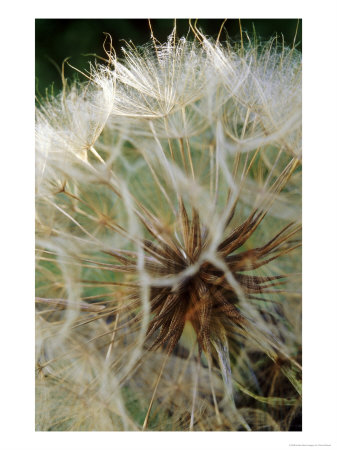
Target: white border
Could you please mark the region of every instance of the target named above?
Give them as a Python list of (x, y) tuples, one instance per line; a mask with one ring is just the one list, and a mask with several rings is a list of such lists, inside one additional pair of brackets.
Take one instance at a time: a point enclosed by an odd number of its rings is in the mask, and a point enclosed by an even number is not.
[[(183, 448), (204, 449), (213, 446), (230, 450), (240, 449), (286, 449), (292, 444), (313, 446), (327, 444), (336, 449), (336, 341), (336, 281), (337, 275), (336, 246), (336, 179), (337, 157), (336, 140), (337, 124), (336, 105), (337, 99), (336, 28), (337, 8), (333, 1), (323, 0), (319, 2), (284, 0), (280, 2), (244, 0), (237, 2), (213, 1), (195, 2), (171, 1), (165, 10), (161, 1), (118, 2), (110, 1), (45, 1), (15, 2), (2, 9), (1, 62), (2, 121), (1, 158), (1, 230), (2, 244), (1, 299), (2, 303), (1, 338), (1, 423), (0, 447), (7, 450), (114, 449), (178, 449)], [(144, 18), (150, 17), (249, 18), (303, 18), (304, 90), (304, 252), (304, 432), (236, 433), (126, 433), (104, 433), (100, 432), (76, 433), (39, 433), (34, 431), (34, 319), (32, 298), (34, 293), (34, 228), (34, 137), (33, 133), (34, 111), (34, 18)]]

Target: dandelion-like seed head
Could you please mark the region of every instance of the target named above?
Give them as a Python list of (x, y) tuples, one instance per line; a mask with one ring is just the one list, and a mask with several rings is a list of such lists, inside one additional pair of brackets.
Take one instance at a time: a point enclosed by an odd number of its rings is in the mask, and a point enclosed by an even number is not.
[(264, 45), (254, 43), (221, 46), (194, 30), (195, 40), (178, 39), (175, 30), (164, 45), (155, 41), (140, 50), (128, 45), (120, 62), (111, 49), (107, 66), (92, 66), (86, 84), (66, 87), (58, 98), (51, 99), (37, 112), (37, 355), (39, 392), (52, 403), (53, 417), (50, 421), (43, 408), (39, 411), (39, 426), (44, 429), (162, 429), (227, 429), (289, 429), (300, 405), (300, 308), (299, 293), (301, 104), (300, 99), (300, 57), (294, 48), (288, 49), (273, 40)]

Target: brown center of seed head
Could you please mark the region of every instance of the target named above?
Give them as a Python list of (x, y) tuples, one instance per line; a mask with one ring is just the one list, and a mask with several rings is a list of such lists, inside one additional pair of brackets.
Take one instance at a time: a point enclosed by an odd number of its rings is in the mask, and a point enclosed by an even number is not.
[[(184, 277), (174, 287), (152, 287), (150, 295), (151, 311), (153, 317), (148, 327), (147, 336), (150, 350), (164, 347), (168, 353), (172, 352), (180, 339), (187, 321), (191, 323), (196, 334), (199, 351), (209, 352), (211, 342), (220, 327), (224, 330), (242, 329), (247, 321), (240, 312), (237, 292), (222, 270), (206, 260), (195, 274)], [(286, 242), (294, 232), (291, 223), (264, 246), (232, 254), (243, 245), (255, 230), (266, 214), (260, 210), (254, 210), (251, 214), (240, 226), (236, 227), (218, 247), (216, 257), (225, 264), (244, 294), (248, 299), (276, 285), (275, 280), (283, 276), (264, 277), (244, 274), (243, 272), (253, 270), (266, 264), (289, 249)], [(192, 219), (189, 218), (183, 203), (180, 204), (180, 217), (182, 244), (172, 237), (158, 239), (156, 244), (149, 241), (144, 242), (144, 247), (154, 258), (155, 262), (148, 263), (146, 268), (154, 276), (167, 277), (180, 274), (190, 265), (197, 261), (201, 253), (208, 246), (208, 230), (201, 226), (200, 220), (196, 211), (192, 210)], [(264, 258), (272, 252), (271, 258)]]

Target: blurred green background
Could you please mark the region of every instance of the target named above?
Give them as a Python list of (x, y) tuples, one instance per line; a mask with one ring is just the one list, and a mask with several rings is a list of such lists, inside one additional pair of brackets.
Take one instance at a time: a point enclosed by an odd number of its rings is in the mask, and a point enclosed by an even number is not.
[[(46, 90), (52, 87), (55, 94), (61, 89), (62, 85), (60, 72), (64, 59), (70, 57), (69, 63), (82, 71), (88, 68), (88, 60), (94, 61), (94, 54), (102, 57), (106, 56), (103, 50), (104, 32), (108, 32), (112, 36), (113, 44), (118, 56), (121, 56), (121, 49), (124, 40), (128, 41), (132, 40), (135, 45), (143, 45), (150, 40), (150, 31), (147, 19), (36, 19), (35, 27), (36, 46), (35, 59), (36, 91), (38, 96), (44, 96)], [(243, 19), (241, 22), (243, 30), (252, 34), (254, 29), (257, 35), (263, 39), (267, 39), (276, 34), (280, 36), (283, 35), (286, 45), (292, 45), (298, 27), (296, 42), (297, 48), (301, 50), (302, 29), (301, 22), (296, 19)], [(159, 41), (164, 42), (173, 29), (173, 19), (151, 19), (151, 23), (154, 34)], [(199, 19), (198, 26), (206, 35), (216, 37), (220, 29), (223, 19)], [(240, 36), (239, 19), (228, 19), (224, 25), (230, 39), (239, 40)], [(186, 35), (189, 27), (188, 19), (177, 19), (177, 28), (178, 36)], [(75, 76), (75, 71), (66, 65), (65, 70), (65, 76), (71, 78)], [(222, 38), (226, 37), (224, 32)]]

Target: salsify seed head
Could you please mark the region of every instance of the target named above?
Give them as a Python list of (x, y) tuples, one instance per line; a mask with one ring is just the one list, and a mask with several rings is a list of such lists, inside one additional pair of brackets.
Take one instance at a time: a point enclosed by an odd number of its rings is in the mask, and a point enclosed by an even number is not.
[(279, 430), (292, 429), (301, 405), (300, 359), (301, 343), (300, 261), (301, 195), (301, 54), (272, 40), (266, 43), (219, 44), (194, 30), (194, 41), (177, 37), (175, 29), (164, 45), (155, 41), (141, 49), (128, 45), (120, 62), (110, 48), (106, 65), (92, 65), (86, 82), (65, 86), (60, 96), (46, 99), (37, 112), (36, 126), (37, 170), (36, 198), (37, 238), (37, 425), (39, 429), (100, 430), (156, 429), (161, 430)]

